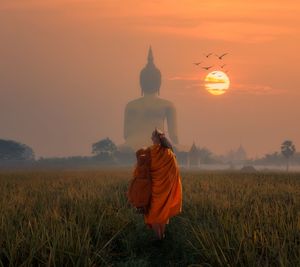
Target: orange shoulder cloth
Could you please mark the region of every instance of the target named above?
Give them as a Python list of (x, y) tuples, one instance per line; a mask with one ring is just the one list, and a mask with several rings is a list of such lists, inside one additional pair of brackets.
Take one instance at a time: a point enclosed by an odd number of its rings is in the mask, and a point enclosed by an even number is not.
[(149, 224), (158, 223), (166, 223), (169, 217), (175, 216), (177, 214), (181, 212), (182, 206), (182, 192), (181, 177), (179, 171), (179, 169), (175, 155), (171, 149), (165, 148), (159, 145), (154, 145), (150, 147), (151, 161), (151, 167), (150, 169), (152, 181), (152, 194), (150, 206), (149, 213), (145, 215), (145, 223)]

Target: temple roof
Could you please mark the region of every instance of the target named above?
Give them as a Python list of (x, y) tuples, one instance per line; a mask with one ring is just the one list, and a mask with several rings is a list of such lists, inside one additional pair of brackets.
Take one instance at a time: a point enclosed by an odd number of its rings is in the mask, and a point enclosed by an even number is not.
[(194, 141), (189, 151), (191, 153), (197, 153), (198, 151), (198, 149), (196, 145), (195, 146), (195, 142)]

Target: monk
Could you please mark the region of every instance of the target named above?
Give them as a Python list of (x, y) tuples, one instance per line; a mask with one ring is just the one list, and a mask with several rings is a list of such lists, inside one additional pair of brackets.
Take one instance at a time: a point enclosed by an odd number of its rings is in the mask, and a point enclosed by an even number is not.
[(137, 163), (135, 167), (133, 175), (133, 179), (129, 185), (127, 193), (127, 197), (130, 204), (135, 207), (137, 212), (143, 214), (147, 212), (149, 207), (152, 191), (152, 186), (150, 170), (150, 164), (151, 160), (150, 156), (150, 148), (146, 149), (142, 148), (136, 152)]
[(179, 169), (173, 149), (171, 144), (162, 131), (155, 129), (152, 134), (152, 139), (153, 145), (149, 147), (151, 158), (150, 170), (152, 182), (152, 192), (149, 210), (144, 216), (144, 221), (148, 228), (154, 230), (157, 240), (161, 240), (165, 238), (165, 230), (166, 224), (169, 224), (169, 218), (179, 214), (182, 210), (182, 190), (181, 177), (179, 171)]

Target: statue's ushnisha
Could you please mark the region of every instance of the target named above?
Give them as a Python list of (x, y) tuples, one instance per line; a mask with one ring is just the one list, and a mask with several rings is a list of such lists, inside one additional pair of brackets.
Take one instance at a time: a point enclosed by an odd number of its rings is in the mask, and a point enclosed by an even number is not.
[(161, 74), (159, 70), (155, 65), (153, 61), (153, 56), (151, 46), (148, 55), (148, 61), (146, 65), (142, 70), (140, 74), (140, 82), (142, 97), (129, 102), (126, 106), (125, 110), (124, 127), (124, 131), (125, 147), (130, 147), (135, 150), (152, 144), (151, 138), (151, 134), (155, 128), (164, 130), (164, 123), (166, 119), (168, 128), (167, 132), (173, 144), (178, 144), (176, 109), (172, 102), (158, 97), (161, 85)]

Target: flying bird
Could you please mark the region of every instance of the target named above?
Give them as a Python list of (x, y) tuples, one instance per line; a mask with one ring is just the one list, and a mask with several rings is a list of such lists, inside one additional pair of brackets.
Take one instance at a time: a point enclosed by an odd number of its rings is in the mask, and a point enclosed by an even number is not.
[(203, 62), (196, 62), (192, 64), (194, 64), (194, 65), (198, 66)]
[(208, 58), (214, 53), (210, 53), (208, 54), (204, 54), (206, 58)]
[(202, 66), (203, 69), (208, 70), (214, 66), (212, 65), (213, 66), (203, 67)]
[(221, 61), (223, 57), (229, 53), (225, 53), (223, 54), (219, 56), (220, 55), (215, 54)]
[(219, 66), (223, 69), (226, 65), (227, 64), (224, 64)]

